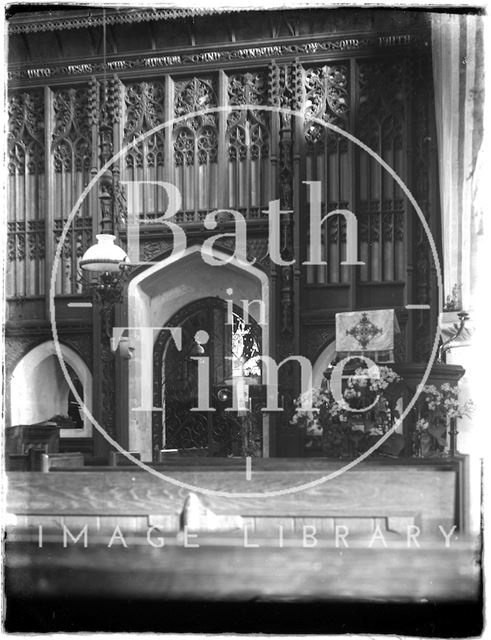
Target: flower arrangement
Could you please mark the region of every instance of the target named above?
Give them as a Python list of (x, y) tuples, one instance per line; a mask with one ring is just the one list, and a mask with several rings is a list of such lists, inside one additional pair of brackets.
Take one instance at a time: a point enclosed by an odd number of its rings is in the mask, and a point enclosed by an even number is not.
[(447, 383), (443, 383), (439, 388), (434, 385), (428, 385), (422, 388), (417, 405), (417, 419), (415, 427), (415, 433), (414, 452), (420, 457), (432, 457), (444, 455), (447, 447), (447, 430), (449, 423), (472, 413), (474, 404), (470, 400), (464, 403), (459, 402), (458, 388)]
[[(401, 379), (390, 367), (380, 366), (373, 369), (359, 367), (351, 374), (345, 378), (341, 398), (336, 399), (333, 395), (329, 379), (325, 376), (320, 389), (312, 389), (298, 398), (295, 411), (291, 423), (304, 428), (307, 435), (312, 438), (320, 435), (323, 454), (334, 457), (351, 457), (357, 455), (371, 447), (376, 441), (392, 427), (399, 414), (396, 408), (397, 399), (400, 395)], [(395, 447), (400, 450), (404, 443)], [(306, 410), (306, 405), (313, 408)]]

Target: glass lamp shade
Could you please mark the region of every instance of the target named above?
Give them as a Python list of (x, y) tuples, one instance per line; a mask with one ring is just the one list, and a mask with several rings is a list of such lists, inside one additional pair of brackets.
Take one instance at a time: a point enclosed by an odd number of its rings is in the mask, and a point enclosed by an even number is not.
[(110, 234), (98, 234), (96, 237), (97, 243), (89, 247), (84, 254), (80, 262), (80, 266), (85, 270), (95, 272), (118, 272), (122, 263), (128, 264), (130, 261), (125, 251), (120, 247), (114, 244), (115, 236)]

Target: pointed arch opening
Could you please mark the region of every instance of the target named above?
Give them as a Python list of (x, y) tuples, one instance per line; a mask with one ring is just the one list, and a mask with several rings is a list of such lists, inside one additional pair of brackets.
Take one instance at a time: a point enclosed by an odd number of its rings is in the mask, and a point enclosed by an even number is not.
[[(135, 276), (129, 283), (127, 315), (129, 331), (134, 337), (134, 355), (127, 363), (128, 404), (127, 419), (128, 448), (139, 452), (143, 460), (155, 460), (157, 442), (152, 437), (152, 426), (155, 422), (153, 409), (155, 405), (154, 390), (154, 346), (162, 329), (169, 326), (173, 317), (188, 305), (206, 298), (220, 300), (222, 305), (231, 304), (236, 308), (243, 309), (245, 303), (251, 319), (261, 327), (261, 343), (262, 355), (269, 355), (269, 284), (267, 276), (263, 271), (253, 265), (245, 266), (230, 258), (230, 254), (214, 249), (214, 256), (224, 261), (223, 266), (209, 266), (202, 258), (200, 246), (194, 245), (177, 257), (172, 255)], [(269, 456), (269, 418), (264, 416), (262, 427), (262, 456)], [(139, 333), (138, 328), (152, 328), (152, 341), (144, 341)], [(165, 414), (163, 429), (165, 433)]]
[[(92, 433), (92, 424), (76, 401), (61, 368), (57, 355), (54, 341), (50, 340), (42, 343), (30, 350), (17, 364), (11, 376), (10, 385), (11, 406), (10, 411), (10, 422), (11, 426), (37, 424), (58, 415), (69, 416), (74, 424), (74, 429), (61, 429), (60, 434), (63, 438), (80, 437), (90, 437)], [(60, 344), (61, 351), (73, 383), (88, 410), (92, 412), (92, 374), (81, 356), (65, 344)]]

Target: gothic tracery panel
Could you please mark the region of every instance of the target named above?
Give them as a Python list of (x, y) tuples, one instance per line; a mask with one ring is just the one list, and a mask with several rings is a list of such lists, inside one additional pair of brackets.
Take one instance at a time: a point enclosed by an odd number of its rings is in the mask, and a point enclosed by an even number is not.
[[(90, 179), (92, 152), (92, 134), (90, 120), (90, 91), (88, 87), (80, 87), (57, 90), (53, 92), (53, 110), (54, 118), (51, 149), (54, 166), (54, 223), (53, 230), (55, 243), (59, 243), (67, 217)], [(82, 274), (78, 262), (92, 241), (92, 220), (89, 208), (89, 201), (87, 197), (77, 212), (65, 237), (60, 263), (57, 271), (56, 294), (69, 294), (82, 293)]]
[(174, 183), (178, 188), (182, 196), (182, 213), (176, 218), (182, 222), (195, 222), (203, 219), (208, 211), (217, 208), (218, 182), (218, 117), (216, 113), (205, 111), (218, 105), (215, 79), (211, 77), (194, 77), (189, 79), (176, 80), (174, 90), (174, 118), (178, 119), (173, 128)]
[(8, 144), (8, 167), (9, 181), (8, 198), (6, 288), (7, 296), (41, 295), (44, 291), (45, 229), (44, 179), (45, 169), (44, 117), (44, 100), (43, 91), (33, 91), (13, 94), (9, 99), (8, 108), (9, 125)]
[[(347, 129), (351, 106), (349, 70), (347, 64), (340, 64), (307, 68), (303, 70), (303, 83), (305, 99), (304, 121), (303, 125), (306, 148), (306, 171), (308, 180), (322, 182), (322, 204), (324, 214), (337, 209), (350, 209), (350, 191), (351, 171), (348, 139), (322, 123), (333, 125), (341, 129)], [(346, 282), (349, 275), (347, 269), (340, 269), (339, 262), (344, 259), (346, 251), (345, 226), (342, 218), (338, 216), (326, 222), (321, 240), (323, 259), (328, 265), (307, 267), (307, 283), (320, 284)]]
[[(129, 144), (142, 134), (153, 129), (165, 121), (164, 108), (164, 84), (159, 81), (146, 81), (125, 85), (125, 118), (123, 144)], [(164, 181), (164, 143), (166, 132), (163, 128), (148, 136), (143, 140), (127, 150), (124, 157), (125, 179), (129, 181), (146, 181), (151, 182)], [(155, 185), (146, 184), (135, 196), (137, 201), (129, 204), (135, 213), (146, 219), (150, 219), (161, 215), (166, 207), (164, 191)]]
[[(405, 266), (404, 251), (404, 202), (401, 189), (387, 171), (375, 160), (364, 152), (359, 152), (358, 205), (357, 209), (361, 225), (360, 238), (360, 259), (367, 264), (361, 268), (360, 275), (362, 281), (390, 281), (403, 279)], [(357, 134), (361, 140), (377, 153), (401, 178), (405, 180), (406, 126), (405, 85), (408, 74), (406, 62), (400, 59), (393, 61), (370, 61), (359, 64), (359, 102)]]
[(228, 113), (227, 121), (226, 142), (228, 149), (228, 207), (240, 211), (248, 218), (261, 217), (261, 206), (267, 206), (269, 194), (269, 168), (270, 120), (268, 112), (253, 107), (268, 104), (268, 82), (267, 73), (262, 71), (231, 74), (228, 78), (228, 103), (231, 107), (239, 105), (248, 109), (234, 110)]

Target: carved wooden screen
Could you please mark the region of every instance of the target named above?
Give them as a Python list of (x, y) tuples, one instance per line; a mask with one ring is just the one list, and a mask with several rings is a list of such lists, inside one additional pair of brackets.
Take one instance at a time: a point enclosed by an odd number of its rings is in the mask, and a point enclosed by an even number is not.
[[(92, 135), (90, 115), (90, 96), (89, 87), (55, 89), (52, 96), (53, 104), (52, 160), (54, 167), (54, 187), (52, 191), (53, 205), (53, 228), (55, 247), (59, 242), (64, 225), (76, 201), (91, 178), (90, 174), (92, 155)], [(92, 234), (92, 219), (89, 207), (89, 199), (86, 198), (72, 221), (61, 252), (61, 258), (56, 280), (56, 294), (71, 294), (82, 293), (82, 273), (78, 264), (86, 249), (91, 244)]]
[[(183, 223), (200, 223), (210, 211), (218, 209), (236, 209), (247, 218), (258, 218), (270, 199), (270, 114), (253, 108), (268, 104), (268, 75), (266, 70), (259, 70), (252, 73), (215, 71), (206, 75), (174, 78), (167, 76), (161, 81), (152, 80), (125, 84), (123, 144), (130, 143), (137, 137), (160, 124), (173, 121), (171, 125), (153, 134), (125, 153), (123, 179), (130, 181), (169, 181), (180, 190), (183, 205), (174, 220)], [(167, 205), (165, 191), (156, 186), (144, 186), (135, 196), (136, 200), (128, 205), (141, 216), (151, 220), (165, 211)], [(248, 110), (232, 110), (235, 105), (251, 105)], [(231, 106), (231, 111), (212, 110)]]
[[(322, 181), (322, 207), (323, 215), (335, 209), (348, 209), (354, 211), (358, 217), (360, 258), (366, 265), (360, 268), (359, 277), (362, 282), (385, 282), (403, 280), (405, 267), (404, 228), (405, 223), (403, 194), (394, 180), (375, 159), (341, 135), (313, 121), (313, 116), (353, 134), (374, 151), (404, 180), (406, 176), (407, 128), (407, 99), (404, 79), (407, 72), (404, 60), (399, 59), (389, 62), (380, 59), (376, 61), (355, 61), (303, 68), (303, 87), (305, 104), (304, 133), (306, 180)], [(328, 266), (307, 267), (306, 280), (308, 284), (332, 284), (349, 282), (349, 270), (339, 266), (339, 262), (344, 259), (346, 250), (346, 226), (341, 216), (331, 218), (324, 224), (322, 238), (323, 257)]]
[[(129, 83), (125, 87), (125, 120), (123, 144), (128, 144), (143, 133), (152, 129), (165, 121), (164, 110), (164, 84), (159, 81)], [(163, 129), (152, 134), (126, 152), (123, 163), (125, 168), (123, 174), (124, 179), (128, 181), (164, 181), (164, 138), (167, 132)], [(150, 219), (162, 214), (164, 207), (164, 191), (155, 185), (148, 185), (135, 192), (136, 202), (131, 203), (132, 210), (139, 213), (142, 218)]]
[[(366, 263), (360, 270), (360, 281), (391, 281), (403, 279), (405, 266), (404, 245), (404, 201), (400, 187), (382, 166), (364, 152), (359, 152), (359, 159), (357, 212), (360, 226), (360, 259)], [(405, 78), (408, 72), (404, 60), (400, 59), (392, 62), (370, 61), (359, 64), (359, 100), (357, 136), (372, 149), (404, 180), (406, 175), (405, 151), (406, 147), (406, 125)]]
[[(282, 194), (282, 208), (293, 208), (292, 191), (305, 192), (302, 180), (321, 181), (323, 212), (345, 207), (357, 213), (360, 257), (367, 265), (356, 270), (356, 278), (362, 282), (393, 282), (405, 279), (405, 200), (393, 179), (369, 156), (339, 134), (314, 122), (314, 116), (354, 134), (380, 155), (403, 179), (407, 178), (408, 83), (411, 75), (404, 58), (344, 59), (333, 62), (271, 63), (269, 69), (215, 69), (195, 75), (164, 74), (157, 79), (126, 79), (124, 87), (118, 77), (110, 78), (106, 92), (122, 92), (122, 100), (109, 98), (123, 114), (114, 115), (106, 137), (99, 82), (94, 79), (87, 85), (55, 87), (16, 93), (10, 98), (8, 288), (9, 295), (41, 295), (45, 289), (44, 238), (57, 242), (67, 216), (93, 171), (122, 146), (160, 124), (193, 114), (146, 138), (126, 153), (121, 162), (122, 180), (168, 181), (176, 185), (182, 194), (182, 209), (175, 216), (178, 222), (196, 224), (215, 208), (238, 209), (248, 219), (263, 217), (269, 200)], [(97, 197), (85, 200), (64, 243), (56, 290), (58, 294), (82, 293), (77, 263), (91, 240), (92, 221), (90, 207), (98, 207)], [(351, 271), (340, 266), (346, 251), (346, 228), (340, 216), (324, 224), (322, 236), (324, 266), (303, 269), (307, 285), (334, 285), (348, 283)], [(163, 189), (147, 186), (132, 204), (140, 215), (151, 220), (165, 211), (167, 203)], [(304, 121), (286, 128), (286, 118), (259, 108), (275, 105), (304, 110)], [(297, 180), (285, 171), (286, 163), (281, 160), (289, 143), (294, 144), (296, 157), (302, 157)], [(307, 206), (302, 205), (300, 231), (305, 250), (307, 243)], [(201, 113), (207, 109), (228, 107), (231, 111)], [(240, 105), (248, 110), (233, 110)]]
[[(351, 206), (350, 195), (351, 157), (347, 139), (341, 135), (313, 120), (315, 117), (343, 129), (348, 129), (351, 104), (349, 65), (344, 64), (304, 68), (303, 73), (305, 100), (304, 128), (306, 156), (306, 180), (320, 181), (322, 185), (322, 206), (323, 214), (336, 209), (347, 209)], [(327, 266), (307, 267), (307, 282), (320, 284), (346, 282), (349, 276), (347, 270), (340, 267), (340, 261), (346, 257), (346, 230), (344, 220), (338, 216), (327, 221), (321, 240), (322, 244), (323, 260), (327, 261)]]
[[(172, 131), (173, 149), (174, 184), (178, 187), (182, 196), (182, 212), (179, 216), (182, 222), (195, 222), (203, 219), (207, 212), (217, 207), (218, 120), (218, 115), (214, 113), (198, 113), (175, 123)], [(215, 107), (218, 103), (215, 77), (207, 76), (198, 78), (180, 79), (175, 82), (174, 101), (174, 117), (177, 118)]]
[(45, 116), (43, 91), (38, 90), (13, 94), (9, 100), (8, 170), (9, 176), (8, 201), (8, 241), (6, 275), (6, 290), (8, 296), (34, 296), (44, 293), (45, 252)]
[(228, 78), (228, 104), (232, 107), (236, 105), (251, 105), (250, 110), (232, 110), (227, 117), (227, 128), (226, 139), (228, 151), (228, 173), (226, 206), (240, 212), (247, 218), (261, 218), (261, 207), (266, 206), (269, 198), (269, 177), (270, 173), (269, 150), (269, 113), (254, 108), (254, 105), (266, 105), (268, 101), (268, 78), (266, 72), (258, 71), (253, 73), (232, 74)]

